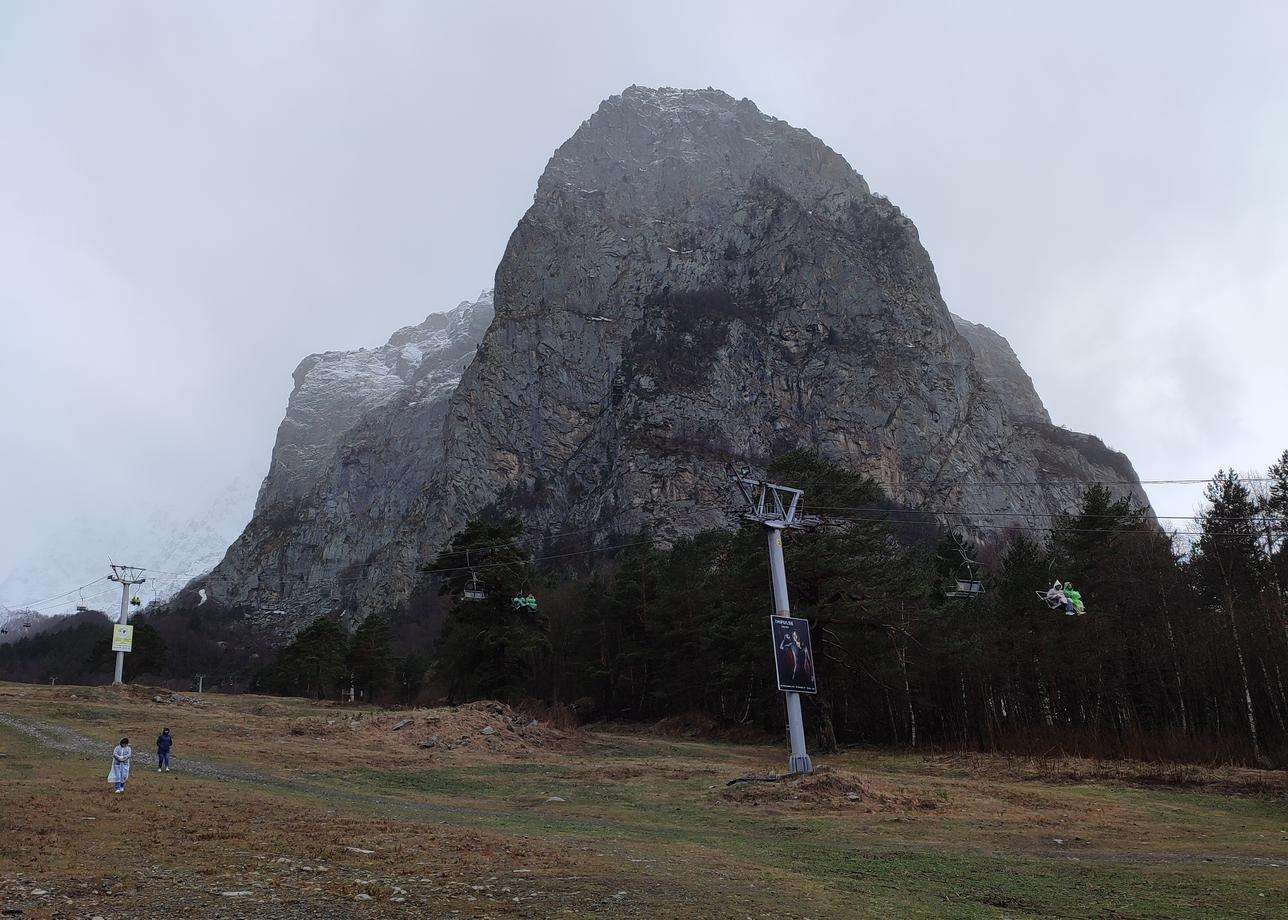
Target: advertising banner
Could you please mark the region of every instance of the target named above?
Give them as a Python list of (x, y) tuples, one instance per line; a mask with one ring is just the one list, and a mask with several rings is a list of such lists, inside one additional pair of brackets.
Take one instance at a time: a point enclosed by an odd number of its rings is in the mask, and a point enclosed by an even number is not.
[(132, 636), (134, 627), (130, 625), (114, 625), (111, 650), (114, 652), (132, 652)]
[(774, 615), (771, 622), (778, 685), (780, 690), (812, 694), (817, 693), (816, 679), (808, 619)]

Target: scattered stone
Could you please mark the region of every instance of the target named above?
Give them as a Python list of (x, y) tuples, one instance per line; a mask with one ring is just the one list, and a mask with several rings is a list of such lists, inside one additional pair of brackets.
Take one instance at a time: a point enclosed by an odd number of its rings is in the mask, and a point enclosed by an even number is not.
[(418, 747), (425, 749), (427, 749), (435, 747), (437, 743), (437, 737), (426, 740), (423, 740), (418, 743)]
[(253, 891), (247, 890), (231, 890), (221, 892), (221, 895), (225, 897), (242, 897), (251, 895)]
[(404, 719), (397, 722), (392, 726), (391, 731), (398, 731), (408, 725), (413, 723), (414, 719)]
[(355, 895), (355, 900), (364, 901), (369, 901), (374, 900), (373, 896), (364, 892)]
[(30, 894), (34, 896), (46, 896), (50, 893), (48, 891), (43, 889), (36, 888), (31, 890)]
[(561, 803), (566, 801), (565, 799), (559, 796), (549, 796), (545, 801), (549, 803)]
[(487, 736), (494, 735), (497, 731), (491, 726), (486, 726), (481, 729), (481, 734)]
[(374, 854), (375, 850), (361, 848), (353, 846), (345, 846), (345, 849), (351, 852), (366, 855), (370, 855)]

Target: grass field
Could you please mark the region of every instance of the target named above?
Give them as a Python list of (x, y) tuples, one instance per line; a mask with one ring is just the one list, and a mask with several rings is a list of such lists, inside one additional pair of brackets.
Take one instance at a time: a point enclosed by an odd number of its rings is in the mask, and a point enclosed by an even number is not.
[[(27, 917), (729, 917), (733, 918), (956, 917), (1281, 918), (1288, 915), (1288, 780), (1282, 773), (856, 751), (820, 758), (826, 770), (805, 781), (726, 785), (737, 776), (782, 769), (785, 750), (616, 732), (566, 732), (522, 724), (500, 706), (382, 713), (278, 699), (208, 695), (201, 706), (138, 688), (47, 688), (0, 684), (0, 908)], [(176, 734), (176, 771), (164, 775), (140, 761), (124, 795), (113, 795), (106, 780), (111, 745), (125, 733), (144, 754), (163, 725)]]

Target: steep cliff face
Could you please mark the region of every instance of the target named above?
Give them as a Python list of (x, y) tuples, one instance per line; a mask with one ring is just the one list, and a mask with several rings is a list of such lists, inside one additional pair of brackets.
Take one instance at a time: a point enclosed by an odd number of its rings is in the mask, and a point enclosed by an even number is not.
[(1031, 379), (1008, 342), (1004, 337), (986, 326), (973, 323), (953, 313), (952, 318), (957, 329), (971, 346), (976, 368), (985, 382), (998, 394), (1014, 419), (1031, 419), (1050, 424), (1051, 419), (1035, 389)]
[[(366, 611), (406, 597), (416, 572), (471, 515), (491, 504), (514, 508), (533, 531), (554, 539), (570, 530), (591, 546), (646, 526), (664, 539), (735, 522), (737, 511), (726, 473), (729, 462), (758, 469), (789, 448), (809, 447), (831, 461), (878, 478), (898, 501), (967, 527), (1046, 523), (1076, 502), (1086, 481), (1115, 481), (1145, 502), (1127, 459), (1091, 437), (1055, 428), (1004, 338), (949, 315), (914, 225), (821, 141), (717, 90), (687, 91), (633, 87), (606, 101), (553, 156), (496, 272), (495, 318), (445, 407), (440, 436), (427, 426), (415, 447), (433, 459), (407, 462), (403, 400), (387, 400), (340, 436), (322, 482), (299, 507), (308, 523), (259, 531), (278, 547), (267, 593), (263, 565), (226, 560), (217, 573), (223, 594), (263, 606), (265, 596), (292, 612), (311, 599), (319, 558), (358, 559), (352, 503), (362, 506), (376, 536), (359, 540), (366, 557), (349, 571), (336, 605)], [(400, 469), (399, 500), (390, 500), (384, 474), (358, 461), (362, 476), (347, 474), (344, 458), (357, 455)], [(292, 447), (282, 462), (299, 466), (307, 451)], [(318, 424), (309, 446), (332, 436)], [(382, 517), (405, 503), (400, 521)], [(372, 488), (385, 498), (363, 502)]]
[(383, 347), (309, 356), (295, 370), (295, 384), (251, 522), (211, 574), (199, 582), (212, 597), (229, 606), (246, 604), (266, 610), (323, 612), (339, 604), (348, 584), (365, 576), (368, 558), (392, 541), (438, 461), (446, 403), (493, 317), (491, 291), (446, 313), (430, 315), (422, 324), (401, 329)]
[(572, 527), (624, 532), (647, 524), (666, 537), (729, 522), (728, 460), (762, 465), (791, 446), (810, 446), (829, 460), (873, 475), (906, 505), (946, 510), (967, 526), (1014, 520), (1040, 524), (1075, 501), (1085, 480), (1130, 479), (1125, 459), (1076, 436), (1056, 435), (1028, 380), (999, 336), (981, 336), (980, 354), (957, 332), (913, 224), (819, 140), (720, 92), (633, 89), (604, 103), (552, 159), (496, 273), (496, 319), (451, 401), (439, 494), (425, 509), (441, 531), (452, 531), (474, 509), (509, 495), (538, 530)]

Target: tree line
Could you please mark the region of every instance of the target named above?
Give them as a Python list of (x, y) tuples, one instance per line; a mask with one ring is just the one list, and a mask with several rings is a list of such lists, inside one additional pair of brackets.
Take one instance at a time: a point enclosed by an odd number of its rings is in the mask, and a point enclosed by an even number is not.
[[(971, 551), (982, 556), (984, 591), (972, 599), (949, 598), (946, 591), (962, 570), (962, 536), (870, 516), (783, 535), (793, 614), (810, 619), (820, 689), (805, 710), (822, 746), (854, 742), (1287, 764), (1288, 760), (1288, 549), (1288, 452), (1273, 466), (1265, 489), (1229, 470), (1212, 478), (1196, 542), (1183, 554), (1145, 510), (1097, 485), (1088, 488), (1077, 511), (1057, 517), (1047, 534), (1016, 528)], [(693, 712), (724, 724), (750, 723), (775, 732), (783, 727), (783, 697), (776, 687), (767, 622), (770, 604), (765, 536), (760, 526), (702, 533), (662, 549), (646, 533), (634, 536), (612, 567), (575, 579), (549, 580), (539, 588), (540, 611), (517, 609), (510, 598), (536, 581), (515, 521), (475, 521), (428, 568), (451, 608), (432, 656), (432, 679), (450, 699), (530, 697), (573, 707), (584, 718), (648, 721)], [(794, 451), (770, 468), (775, 481), (811, 483), (810, 501), (819, 507), (889, 507), (878, 484)], [(1049, 610), (1038, 594), (1056, 580), (1072, 582), (1081, 592), (1089, 614), (1072, 618)], [(465, 590), (473, 582), (487, 585), (487, 598), (466, 601)]]
[[(1288, 765), (1288, 451), (1263, 478), (1247, 480), (1228, 470), (1211, 479), (1193, 544), (1181, 547), (1140, 508), (1093, 484), (1075, 511), (1058, 517), (1046, 532), (1017, 527), (976, 543), (931, 524), (907, 524), (876, 483), (796, 450), (771, 466), (774, 481), (807, 483), (812, 506), (870, 510), (808, 531), (783, 534), (793, 614), (810, 619), (820, 693), (806, 698), (806, 720), (821, 747), (850, 742)], [(319, 618), (276, 652), (245, 611), (179, 610), (139, 616), (125, 677), (175, 685), (202, 671), (209, 686), (323, 698), (407, 703), (419, 699), (531, 699), (573, 710), (581, 720), (654, 720), (693, 713), (720, 724), (783, 731), (783, 697), (776, 687), (767, 616), (771, 612), (765, 534), (759, 525), (703, 532), (665, 548), (647, 533), (623, 537), (615, 559), (585, 572), (539, 572), (517, 520), (492, 515), (472, 522), (430, 563), (410, 604), (367, 619), (350, 634), (333, 614)], [(97, 682), (112, 676), (105, 620), (80, 614), (63, 629), (0, 646), (0, 677), (28, 681)], [(1088, 614), (1077, 618), (1052, 611), (1036, 595), (1058, 578), (1080, 589)], [(984, 591), (970, 600), (945, 596), (963, 569), (963, 547), (979, 561)], [(513, 601), (531, 594), (539, 600), (536, 609)]]

